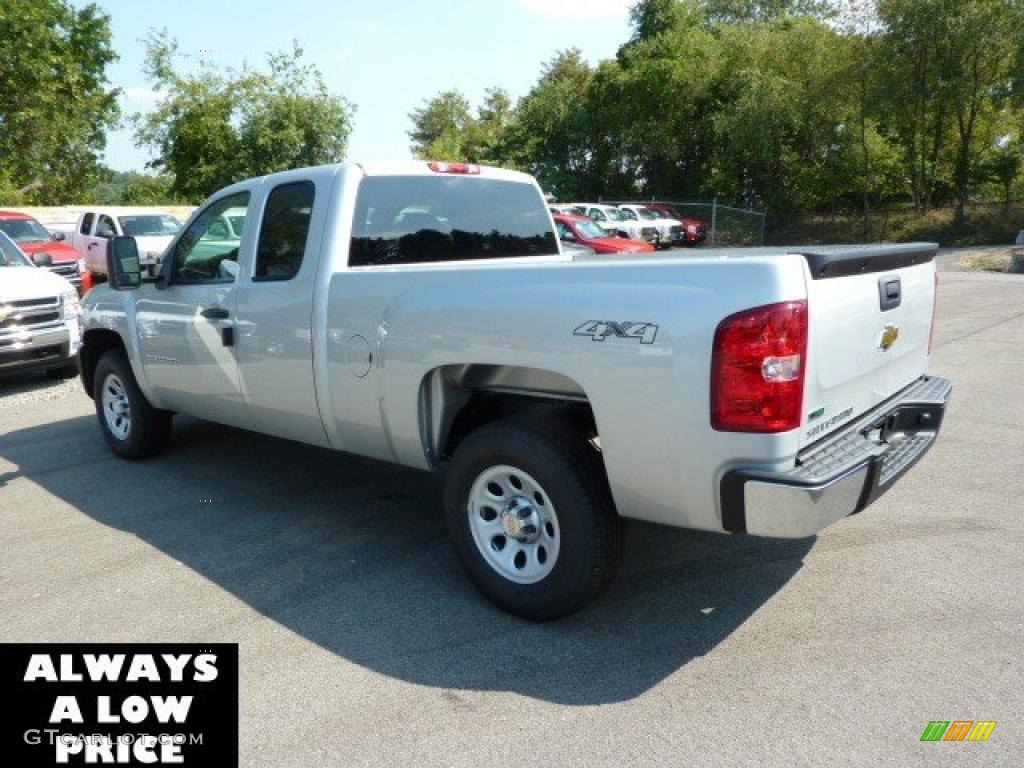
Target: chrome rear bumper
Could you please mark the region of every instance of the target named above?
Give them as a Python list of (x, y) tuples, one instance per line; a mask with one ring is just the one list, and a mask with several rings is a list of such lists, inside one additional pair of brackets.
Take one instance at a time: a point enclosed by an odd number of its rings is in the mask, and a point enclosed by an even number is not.
[(839, 519), (861, 511), (882, 495), (931, 448), (938, 434), (952, 387), (948, 380), (926, 376), (839, 432), (829, 436), (800, 454), (795, 468), (786, 472), (765, 471), (754, 468), (737, 468), (724, 473), (720, 487), (723, 526), (727, 531), (779, 538), (800, 538), (813, 535)]

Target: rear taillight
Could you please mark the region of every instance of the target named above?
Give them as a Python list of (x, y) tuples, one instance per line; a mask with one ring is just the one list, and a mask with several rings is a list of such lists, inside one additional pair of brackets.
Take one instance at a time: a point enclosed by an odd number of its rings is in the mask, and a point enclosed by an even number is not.
[(480, 166), (475, 164), (461, 163), (433, 162), (429, 162), (428, 167), (433, 171), (437, 173), (441, 173), (471, 175), (479, 175), (481, 171)]
[(796, 429), (801, 425), (808, 331), (807, 301), (794, 301), (763, 306), (729, 316), (717, 328), (714, 339), (711, 374), (711, 422), (714, 429), (721, 431), (775, 433)]
[(928, 346), (928, 355), (931, 355), (934, 334), (937, 310), (937, 301), (939, 280), (938, 275), (938, 271), (934, 275), (934, 283), (933, 304)]

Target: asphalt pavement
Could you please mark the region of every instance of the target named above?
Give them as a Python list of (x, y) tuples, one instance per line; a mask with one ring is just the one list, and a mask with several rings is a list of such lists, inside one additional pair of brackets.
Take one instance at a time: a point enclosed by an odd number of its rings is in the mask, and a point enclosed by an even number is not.
[[(943, 273), (932, 370), (956, 384), (942, 437), (930, 454), (873, 507), (809, 540), (784, 542), (631, 525), (624, 573), (598, 604), (563, 622), (536, 626), (503, 614), (482, 599), (464, 577), (446, 542), (436, 477), (184, 418), (176, 419), (174, 445), (164, 457), (134, 465), (114, 459), (100, 437), (91, 404), (76, 382), (55, 383), (36, 375), (0, 380), (0, 641), (238, 642), (240, 654), (242, 766), (786, 766), (1017, 766), (1024, 743), (1024, 414), (1024, 277)], [(933, 720), (997, 720), (986, 743), (921, 743), (926, 724)]]

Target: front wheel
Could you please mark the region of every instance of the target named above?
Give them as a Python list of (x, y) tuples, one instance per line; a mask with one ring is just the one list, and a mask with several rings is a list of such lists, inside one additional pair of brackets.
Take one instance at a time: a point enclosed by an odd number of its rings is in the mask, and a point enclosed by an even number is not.
[(94, 402), (101, 430), (106, 441), (115, 453), (127, 459), (142, 459), (162, 452), (170, 442), (172, 413), (154, 408), (140, 390), (125, 354), (116, 348), (105, 353), (97, 364), (94, 375)]
[(624, 524), (614, 508), (600, 457), (574, 425), (558, 418), (532, 419), (518, 417), (483, 426), (464, 440), (455, 453), (448, 473), (445, 502), (447, 524), (456, 550), (469, 577), (489, 599), (504, 610), (531, 620), (551, 620), (569, 615), (596, 598), (616, 574), (623, 550)]

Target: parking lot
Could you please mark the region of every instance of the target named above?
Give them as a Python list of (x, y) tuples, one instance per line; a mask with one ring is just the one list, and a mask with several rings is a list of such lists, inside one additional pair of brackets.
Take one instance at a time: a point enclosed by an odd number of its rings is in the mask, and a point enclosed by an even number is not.
[[(464, 578), (444, 534), (438, 482), (431, 476), (184, 418), (177, 419), (171, 452), (138, 465), (115, 460), (104, 444), (80, 384), (24, 375), (0, 383), (0, 641), (238, 642), (241, 656), (241, 764), (246, 766), (727, 765), (1013, 765), (1021, 754), (1024, 627), (1024, 277), (943, 272), (932, 369), (954, 381), (955, 391), (942, 438), (926, 459), (875, 506), (807, 541), (771, 541), (632, 526), (623, 574), (599, 603), (564, 622), (534, 626), (493, 609)], [(921, 731), (932, 720), (998, 720), (987, 743), (920, 743)]]

